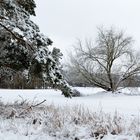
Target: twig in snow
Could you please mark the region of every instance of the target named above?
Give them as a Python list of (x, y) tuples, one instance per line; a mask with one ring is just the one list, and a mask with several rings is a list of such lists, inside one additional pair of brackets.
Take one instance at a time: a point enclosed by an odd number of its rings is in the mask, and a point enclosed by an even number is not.
[(27, 112), (31, 111), (33, 107), (36, 107), (44, 103), (46, 100), (43, 100), (43, 101), (34, 105), (32, 105), (25, 109), (20, 113), (19, 112), (19, 116), (23, 114), (23, 113), (27, 111)]

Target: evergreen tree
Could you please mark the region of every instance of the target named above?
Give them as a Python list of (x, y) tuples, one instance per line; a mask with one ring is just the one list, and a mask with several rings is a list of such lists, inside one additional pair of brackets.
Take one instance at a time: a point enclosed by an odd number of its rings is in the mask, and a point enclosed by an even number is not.
[[(62, 54), (61, 54), (59, 49), (54, 48), (51, 52), (48, 47), (50, 44), (51, 46), (53, 42), (48, 38), (41, 34), (39, 28), (35, 23), (30, 20), (30, 16), (35, 14), (34, 8), (36, 7), (34, 0), (0, 0), (0, 66), (1, 72), (3, 69), (3, 71), (8, 68), (9, 72), (9, 74), (13, 75), (14, 71), (15, 73), (19, 71), (24, 72), (24, 71), (28, 72), (29, 79), (34, 75), (41, 77), (44, 81), (50, 84), (51, 86), (62, 90), (62, 95), (63, 93), (66, 97), (70, 97), (72, 95), (72, 91), (65, 81), (64, 81), (60, 71), (60, 66), (59, 59), (60, 59)], [(2, 71), (0, 74), (3, 75)]]

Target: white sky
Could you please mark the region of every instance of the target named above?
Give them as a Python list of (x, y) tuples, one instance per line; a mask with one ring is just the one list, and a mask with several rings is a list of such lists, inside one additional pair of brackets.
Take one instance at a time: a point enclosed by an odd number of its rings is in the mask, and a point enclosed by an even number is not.
[(133, 37), (135, 41), (135, 45), (139, 50), (140, 48), (140, 0), (35, 0), (37, 5), (36, 11), (36, 15), (37, 15), (33, 20), (39, 25), (41, 32), (50, 37), (54, 42), (54, 46), (61, 49), (61, 50), (64, 54), (64, 57), (68, 56), (67, 55), (67, 51), (71, 50), (72, 46), (76, 41), (76, 38), (91, 38), (96, 39), (97, 27), (98, 26), (104, 25), (106, 27), (114, 26), (120, 29), (121, 29), (125, 30), (127, 34), (133, 36)]

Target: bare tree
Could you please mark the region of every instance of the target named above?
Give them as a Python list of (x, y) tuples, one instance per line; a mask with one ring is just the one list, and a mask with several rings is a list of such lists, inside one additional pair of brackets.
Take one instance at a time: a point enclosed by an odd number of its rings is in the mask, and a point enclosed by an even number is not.
[(75, 49), (75, 54), (71, 54), (71, 62), (72, 66), (76, 68), (78, 73), (81, 73), (84, 78), (90, 83), (94, 85), (102, 88), (108, 91), (112, 91), (113, 92), (117, 90), (124, 81), (129, 79), (131, 77), (138, 74), (140, 72), (140, 68), (139, 64), (138, 59), (134, 53), (134, 50), (132, 50), (133, 39), (130, 37), (125, 36), (124, 32), (120, 31), (117, 31), (113, 28), (106, 29), (102, 28), (98, 28), (98, 35), (95, 43), (91, 40), (87, 40), (83, 43), (80, 39), (74, 47)]

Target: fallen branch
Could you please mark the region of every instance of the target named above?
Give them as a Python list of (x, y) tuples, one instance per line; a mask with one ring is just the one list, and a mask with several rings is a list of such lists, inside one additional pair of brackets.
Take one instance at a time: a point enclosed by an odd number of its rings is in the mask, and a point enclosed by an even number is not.
[(35, 105), (31, 105), (30, 107), (35, 107), (40, 105), (44, 103), (46, 100), (43, 100), (43, 101)]
[(30, 112), (32, 109), (33, 108), (38, 106), (44, 103), (46, 100), (43, 100), (43, 101), (34, 105), (32, 105), (25, 109), (20, 113), (19, 114), (18, 116), (22, 115), (26, 112)]

